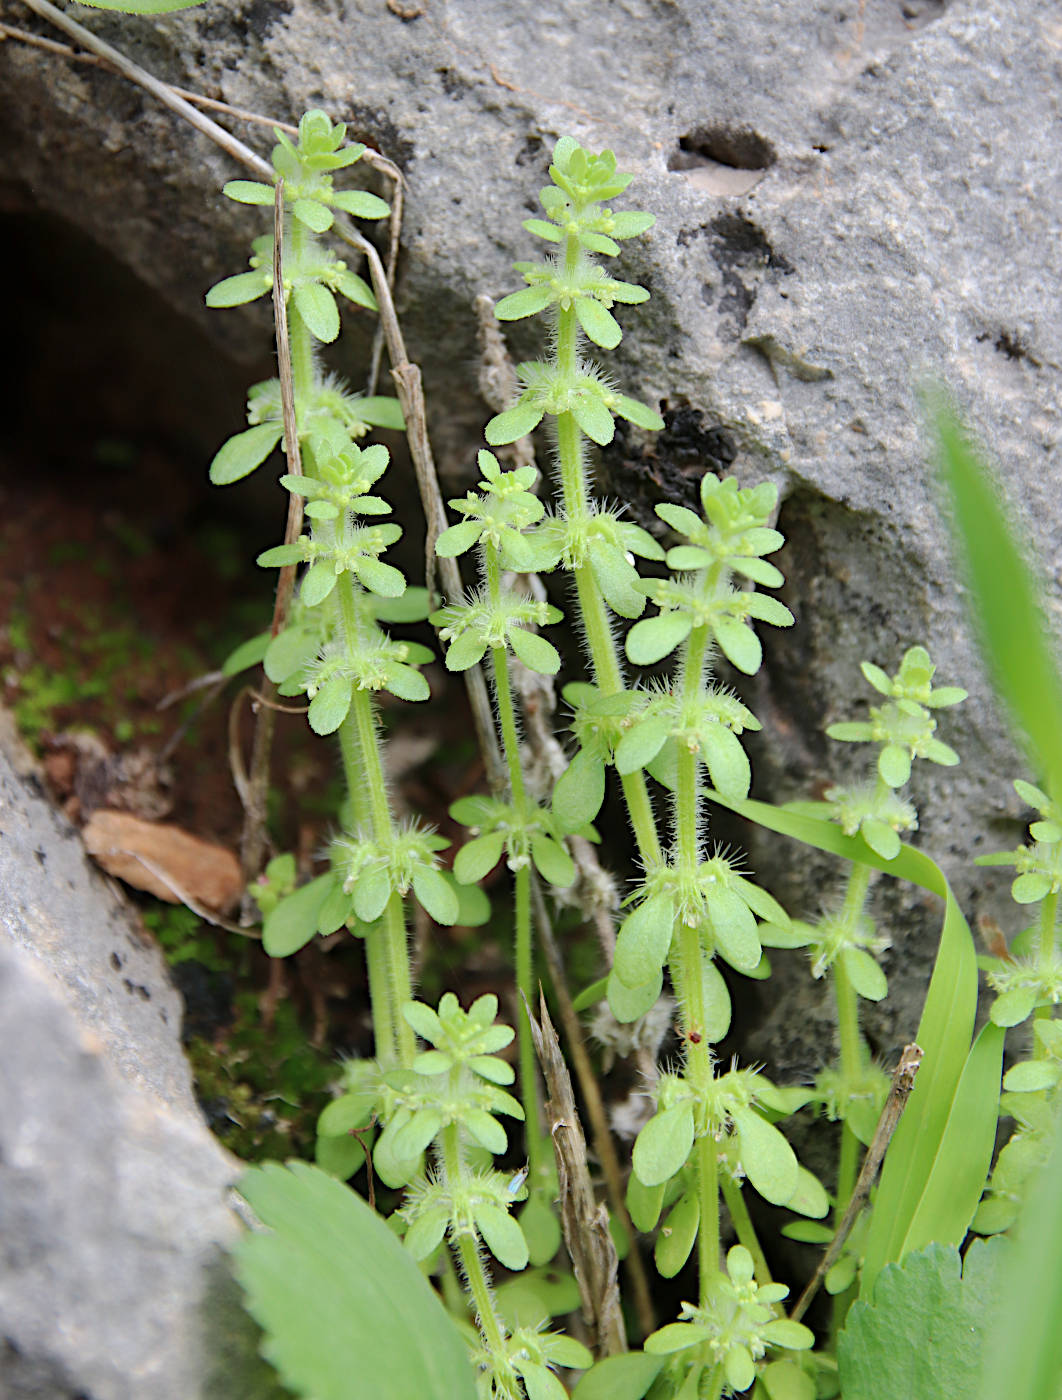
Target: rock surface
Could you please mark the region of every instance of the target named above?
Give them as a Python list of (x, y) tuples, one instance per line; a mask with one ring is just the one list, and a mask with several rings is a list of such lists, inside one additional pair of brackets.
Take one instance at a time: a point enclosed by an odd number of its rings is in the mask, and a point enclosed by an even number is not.
[(144, 1400), (189, 1400), (208, 1393), (215, 1354), (207, 1300), (228, 1295), (223, 1252), (239, 1227), (226, 1198), (240, 1165), (217, 1145), (198, 1112), (180, 1042), (180, 1006), (158, 949), (145, 941), (117, 893), (91, 868), (77, 835), (42, 797), (7, 734), (0, 743), (0, 1208), (0, 1394), (7, 1400)]
[[(423, 365), (437, 455), (446, 486), (467, 476), (487, 412), (474, 391), (475, 295), (499, 296), (519, 285), (508, 265), (533, 249), (519, 222), (533, 211), (552, 140), (567, 131), (591, 147), (611, 146), (636, 177), (634, 203), (658, 216), (651, 236), (624, 253), (621, 274), (650, 285), (654, 300), (624, 315), (625, 341), (612, 362), (625, 389), (667, 409), (670, 429), (654, 446), (619, 440), (603, 461), (604, 482), (643, 512), (661, 495), (682, 496), (704, 465), (728, 464), (746, 484), (768, 475), (782, 488), (781, 526), (791, 541), (781, 561), (798, 627), (767, 645), (767, 669), (755, 700), (768, 734), (757, 764), (760, 791), (782, 799), (803, 794), (818, 775), (841, 776), (858, 756), (827, 749), (819, 730), (871, 698), (857, 671), (864, 656), (894, 671), (906, 646), (925, 641), (945, 683), (968, 683), (972, 699), (944, 727), (966, 767), (918, 777), (924, 839), (967, 896), (969, 913), (1006, 910), (1004, 895), (985, 895), (962, 870), (994, 819), (1020, 816), (1008, 783), (1020, 770), (975, 656), (934, 500), (917, 387), (928, 378), (944, 381), (1005, 474), (1006, 489), (1049, 569), (1052, 611), (1058, 613), (1062, 244), (1057, 235), (1062, 205), (1062, 23), (1054, 0), (803, 0), (708, 7), (697, 0), (619, 0), (606, 6), (520, 0), (430, 0), (362, 6), (343, 0), (233, 0), (146, 22), (94, 15), (85, 20), (161, 77), (287, 120), (319, 104), (401, 165), (409, 182), (399, 303), (412, 355)], [(249, 314), (203, 312), (203, 289), (243, 266), (252, 217), (219, 197), (219, 186), (238, 172), (217, 150), (116, 76), (10, 42), (0, 49), (0, 86), (8, 181), (106, 246), (156, 293), (197, 319), (222, 356), (264, 334)], [(875, 1048), (889, 1051), (908, 1036), (935, 946), (937, 914), (908, 892), (890, 893), (895, 1000), (874, 1029)], [(814, 862), (756, 848), (753, 861), (811, 914), (830, 875)], [(513, 334), (518, 359), (538, 350), (531, 330)], [(767, 1035), (772, 1060), (789, 1033), (781, 1025)], [(798, 1070), (806, 1055), (790, 1045), (787, 1067)], [(260, 127), (238, 133), (266, 150)], [(368, 327), (352, 352), (364, 359)]]

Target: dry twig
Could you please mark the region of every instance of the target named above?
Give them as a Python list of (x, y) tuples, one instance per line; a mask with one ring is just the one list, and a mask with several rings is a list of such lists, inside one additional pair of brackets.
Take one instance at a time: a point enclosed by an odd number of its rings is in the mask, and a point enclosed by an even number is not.
[(796, 1303), (790, 1315), (791, 1320), (799, 1321), (806, 1311), (826, 1275), (839, 1256), (846, 1240), (866, 1201), (883, 1157), (910, 1096), (923, 1053), (918, 1044), (905, 1045), (893, 1077), (891, 1088), (850, 1200), (837, 1230), (814, 1275)]
[(595, 1199), (587, 1165), (586, 1146), (573, 1095), (569, 1074), (542, 994), (540, 990), (539, 1021), (526, 1006), (535, 1045), (547, 1087), (546, 1111), (558, 1169), (561, 1219), (565, 1239), (582, 1300), (582, 1313), (598, 1357), (626, 1352), (627, 1346), (619, 1293), (617, 1252), (610, 1233), (607, 1209)]

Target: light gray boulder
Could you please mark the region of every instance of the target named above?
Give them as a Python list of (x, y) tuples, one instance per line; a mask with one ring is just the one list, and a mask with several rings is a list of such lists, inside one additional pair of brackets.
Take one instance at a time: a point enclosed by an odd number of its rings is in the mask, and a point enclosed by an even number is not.
[[(611, 4), (410, 0), (364, 7), (345, 0), (233, 0), (146, 22), (93, 15), (87, 21), (161, 77), (281, 118), (318, 104), (403, 167), (409, 190), (398, 301), (412, 355), (423, 365), (436, 451), (446, 488), (467, 481), (488, 411), (475, 392), (475, 295), (513, 290), (512, 259), (535, 255), (519, 221), (533, 212), (552, 141), (566, 131), (593, 148), (609, 146), (635, 175), (634, 204), (657, 214), (655, 229), (621, 258), (622, 274), (651, 286), (652, 302), (624, 313), (625, 341), (611, 362), (625, 389), (665, 409), (671, 428), (654, 445), (624, 437), (603, 455), (603, 482), (643, 514), (662, 496), (688, 493), (702, 466), (728, 466), (747, 485), (766, 476), (780, 484), (792, 633), (768, 639), (766, 669), (754, 698), (767, 727), (756, 763), (760, 793), (789, 799), (861, 761), (822, 740), (820, 728), (871, 699), (857, 666), (866, 657), (894, 672), (907, 645), (927, 643), (945, 683), (967, 683), (972, 698), (940, 726), (966, 765), (916, 776), (925, 846), (943, 860), (973, 914), (1007, 914), (1001, 882), (974, 883), (965, 863), (972, 854), (1017, 839), (1016, 758), (975, 653), (935, 502), (918, 390), (928, 379), (945, 383), (1003, 473), (1005, 488), (1048, 568), (1052, 615), (1058, 608), (1061, 340), (1062, 32), (1053, 0), (902, 0), (865, 6), (857, 0), (752, 0), (720, 7), (689, 0), (628, 0)], [(197, 320), (222, 357), (263, 342), (254, 314), (204, 312), (203, 289), (242, 266), (251, 216), (220, 198), (219, 186), (238, 172), (219, 152), (116, 77), (7, 42), (0, 50), (0, 94), (8, 178), (107, 247), (155, 293)], [(886, 894), (895, 1000), (870, 1023), (875, 1047), (888, 1052), (910, 1034), (934, 951), (939, 912), (911, 890)], [(833, 879), (826, 863), (741, 832), (760, 871), (810, 915)], [(780, 1022), (813, 1022), (771, 994), (760, 1052), (783, 1070), (804, 1074), (830, 1036), (828, 1007), (812, 1039)], [(518, 359), (539, 351), (533, 326), (511, 333)], [(351, 361), (364, 361), (371, 327), (365, 323)], [(239, 135), (267, 150), (269, 136), (245, 126)]]
[[(77, 832), (44, 799), (24, 758), (6, 733), (0, 745), (0, 1391), (5, 1400), (144, 1400), (190, 1400), (211, 1394), (249, 1395), (258, 1369), (247, 1323), (236, 1308), (224, 1252), (240, 1228), (227, 1197), (241, 1166), (214, 1140), (196, 1106), (180, 1041), (180, 1004), (158, 949), (146, 940), (118, 892), (89, 865)], [(211, 1389), (223, 1373), (229, 1388)], [(221, 1336), (218, 1318), (232, 1315)]]

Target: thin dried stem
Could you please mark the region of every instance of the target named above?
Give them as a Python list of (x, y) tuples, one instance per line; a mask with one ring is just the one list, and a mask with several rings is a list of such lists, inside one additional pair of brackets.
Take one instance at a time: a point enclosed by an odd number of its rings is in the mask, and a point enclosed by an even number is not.
[(846, 1210), (832, 1240), (812, 1278), (796, 1303), (790, 1315), (791, 1320), (799, 1321), (806, 1311), (826, 1275), (837, 1259), (866, 1201), (885, 1153), (912, 1091), (924, 1051), (914, 1043), (905, 1046), (893, 1076), (892, 1085)]

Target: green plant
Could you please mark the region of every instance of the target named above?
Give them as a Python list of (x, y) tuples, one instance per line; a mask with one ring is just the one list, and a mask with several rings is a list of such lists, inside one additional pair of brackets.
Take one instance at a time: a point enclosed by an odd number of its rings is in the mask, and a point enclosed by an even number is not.
[[(982, 1229), (1004, 1229), (1025, 1194), (1028, 1162), (1010, 1170), (1034, 1133), (1038, 1152), (1050, 1142), (1058, 1068), (1056, 947), (1062, 686), (1032, 627), (1029, 583), (947, 424), (944, 433), (959, 517), (976, 576), (1003, 557), (1013, 590), (980, 600), (1002, 690), (1021, 719), (1049, 789), (1018, 788), (1039, 810), (1033, 846), (997, 859), (1017, 865), (1016, 899), (1041, 905), (1040, 921), (1015, 946), (1028, 965), (1000, 959), (988, 967), (999, 992), (990, 1023), (972, 1043), (977, 977), (970, 931), (939, 869), (900, 840), (917, 822), (901, 796), (914, 757), (954, 763), (930, 713), (964, 697), (955, 686), (935, 690), (925, 649), (910, 648), (895, 675), (865, 663), (864, 676), (885, 698), (867, 721), (831, 726), (834, 739), (880, 744), (874, 783), (830, 790), (825, 803), (774, 808), (749, 800), (751, 772), (740, 736), (760, 726), (743, 701), (712, 679), (717, 656), (750, 677), (762, 661), (754, 622), (791, 626), (789, 609), (761, 590), (779, 586), (774, 489), (704, 476), (699, 512), (664, 504), (659, 539), (592, 497), (587, 447), (612, 440), (615, 415), (648, 432), (662, 422), (581, 355), (587, 341), (608, 351), (622, 338), (613, 307), (645, 301), (645, 289), (610, 277), (598, 261), (650, 227), (652, 216), (610, 208), (629, 183), (612, 156), (558, 141), (539, 217), (524, 225), (556, 251), (547, 262), (517, 264), (527, 285), (498, 304), (502, 321), (547, 313), (553, 353), (521, 367), (522, 393), (485, 431), (498, 452), (555, 419), (559, 492), (554, 512), (538, 500), (536, 472), (481, 451), (479, 489), (450, 504), (459, 516), (435, 541), (442, 560), (478, 550), (480, 590), (439, 606), (382, 557), (400, 535), (377, 488), (388, 464), (385, 448), (361, 442), (370, 426), (401, 426), (394, 400), (356, 397), (320, 369), (316, 349), (339, 335), (337, 296), (373, 311), (371, 288), (321, 241), (340, 213), (380, 219), (388, 207), (366, 191), (336, 189), (332, 178), (364, 153), (319, 110), (303, 116), (296, 143), (278, 130), (273, 183), (237, 180), (225, 188), (235, 201), (276, 208), (276, 231), (254, 241), (249, 269), (217, 284), (207, 301), (221, 308), (275, 292), (282, 375), (250, 391), (246, 427), (217, 453), (210, 474), (219, 486), (240, 480), (284, 445), (294, 528), (258, 562), (302, 577), (293, 603), (281, 584), (273, 628), (229, 657), (229, 675), (259, 663), (284, 698), (304, 697), (311, 730), (337, 739), (347, 788), (324, 873), (297, 887), (294, 857), (276, 858), (252, 885), (268, 952), (280, 958), (345, 927), (366, 945), (376, 1059), (349, 1062), (317, 1126), (318, 1164), (251, 1171), (243, 1190), (266, 1227), (237, 1246), (239, 1272), (282, 1379), (301, 1395), (348, 1396), (353, 1372), (377, 1392), (562, 1400), (561, 1368), (581, 1369), (580, 1399), (704, 1400), (753, 1390), (771, 1400), (812, 1400), (837, 1394), (836, 1360), (848, 1400), (869, 1393), (933, 1308), (934, 1369), (892, 1375), (895, 1393), (973, 1393), (982, 1362), (962, 1344), (993, 1307), (1008, 1245), (993, 1241), (957, 1258), (988, 1174), (998, 1103), (1003, 1030), (1035, 1013), (1036, 1054), (1010, 1071), (1005, 1089), (1024, 1133), (1001, 1158), (979, 1218)], [(519, 1009), (519, 1100), (496, 996), (480, 996), (466, 1011), (451, 991), (434, 1008), (413, 998), (405, 925), (409, 900), (442, 926), (486, 917), (476, 885), (503, 857), (513, 876), (517, 988), (531, 1000), (537, 880), (562, 891), (576, 880), (568, 837), (592, 838), (612, 767), (623, 792), (642, 869), (626, 900), (606, 993), (616, 1021), (639, 1022), (671, 979), (681, 1056), (653, 1087), (653, 1112), (636, 1139), (627, 1202), (636, 1227), (658, 1231), (654, 1260), (667, 1279), (696, 1257), (696, 1297), (631, 1352), (598, 1360), (577, 1340), (506, 1318), (491, 1284), (490, 1258), (513, 1274), (528, 1267), (531, 1206), (548, 1215), (554, 1189), (539, 1118), (530, 1026)], [(826, 1282), (833, 1293), (861, 1286), (838, 1342), (846, 1298), (826, 1344), (780, 1308), (790, 1289), (773, 1279), (742, 1188), (805, 1217), (789, 1233), (826, 1243), (858, 1204), (858, 1150), (877, 1134), (884, 1086), (862, 1043), (857, 1002), (887, 994), (866, 904), (875, 870), (908, 880), (944, 898), (941, 944), (918, 1035), (926, 1058), (873, 1203)], [(449, 873), (440, 860), (447, 843), (421, 824), (397, 822), (386, 789), (375, 696), (424, 701), (430, 649), (383, 630), (432, 616), (453, 672), (489, 664), (505, 770), (490, 793), (460, 799), (452, 814), (471, 830)], [(813, 975), (834, 980), (841, 1061), (811, 1089), (777, 1086), (756, 1067), (720, 1066), (715, 1049), (731, 1027), (731, 999), (718, 963), (749, 977), (768, 977), (768, 948), (809, 948)], [(566, 687), (576, 751), (551, 792), (531, 789), (520, 759), (517, 664), (552, 677), (560, 654), (536, 629), (560, 621), (560, 611), (511, 578), (559, 568), (571, 574), (590, 678)], [(731, 854), (706, 845), (710, 802), (851, 863), (844, 899), (817, 924), (792, 919)], [(813, 1101), (842, 1123), (838, 1180), (833, 1197), (801, 1166), (778, 1123)], [(402, 1197), (390, 1228), (339, 1182), (365, 1167)], [(1030, 1397), (1051, 1394), (1044, 1303), (1029, 1310)], [(526, 1169), (500, 1169), (511, 1144), (499, 1116), (526, 1123)], [(629, 685), (622, 654), (634, 666), (655, 666), (677, 652), (673, 676)], [(181, 7), (183, 0), (99, 0), (106, 7), (146, 13)], [(441, 1272), (453, 1323), (413, 1263)], [(721, 1259), (723, 1200), (739, 1242)], [(1027, 1230), (1022, 1258), (1044, 1266)], [(1057, 1245), (1057, 1213), (1040, 1204)], [(632, 623), (619, 650), (617, 618)], [(511, 1211), (530, 1195), (523, 1224)], [(643, 579), (635, 555), (657, 570)]]

